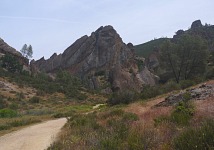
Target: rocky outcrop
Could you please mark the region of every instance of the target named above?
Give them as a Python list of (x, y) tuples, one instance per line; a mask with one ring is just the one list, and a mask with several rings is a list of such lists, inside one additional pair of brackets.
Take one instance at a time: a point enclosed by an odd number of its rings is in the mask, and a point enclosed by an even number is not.
[(195, 88), (189, 89), (185, 91), (181, 91), (181, 92), (177, 94), (173, 94), (169, 96), (165, 99), (166, 100), (156, 105), (157, 106), (168, 106), (175, 105), (182, 101), (185, 101), (186, 96), (189, 94), (189, 96), (188, 96), (190, 100), (204, 100), (208, 98), (209, 97), (213, 97), (214, 95), (214, 85), (212, 84), (204, 84), (200, 86)]
[(198, 28), (203, 27), (202, 22), (201, 24), (201, 20), (197, 20), (193, 22), (191, 26), (191, 29), (195, 29)]
[(10, 46), (5, 42), (4, 41), (4, 40), (0, 38), (0, 57), (4, 56), (5, 54), (9, 54), (14, 56), (15, 57), (19, 59), (17, 60), (19, 60), (21, 64), (28, 66), (28, 59), (24, 58), (21, 54), (20, 52), (19, 52), (15, 49)]
[(61, 54), (59, 55), (54, 54), (50, 58), (46, 60), (43, 58), (37, 61), (32, 61), (31, 64), (32, 67), (37, 68), (41, 71), (48, 73), (54, 73), (58, 70), (61, 69), (69, 71), (70, 73), (79, 77), (83, 80), (86, 81), (89, 86), (94, 89), (101, 88), (105, 88), (109, 90), (109, 86), (113, 91), (124, 90), (131, 90), (140, 91), (143, 83), (147, 83), (147, 81), (142, 82), (143, 79), (139, 79), (138, 67), (134, 58), (134, 50), (133, 44), (130, 43), (126, 45), (122, 40), (120, 36), (112, 26), (104, 26), (106, 27), (101, 27), (89, 36), (84, 36), (76, 41)]
[(160, 50), (159, 51), (157, 47), (148, 57), (146, 60), (146, 65), (150, 71), (154, 72), (154, 69), (158, 67), (160, 64), (159, 64)]

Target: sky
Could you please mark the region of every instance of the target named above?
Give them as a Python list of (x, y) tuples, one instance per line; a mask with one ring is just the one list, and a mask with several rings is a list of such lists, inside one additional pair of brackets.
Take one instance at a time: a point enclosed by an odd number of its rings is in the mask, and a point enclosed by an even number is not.
[(120, 35), (125, 43), (131, 42), (135, 45), (147, 42), (155, 38), (166, 37), (172, 37), (177, 30), (182, 29), (187, 30), (193, 21), (200, 19), (203, 23), (214, 24), (214, 0), (99, 0), (101, 1), (95, 0), (0, 0), (0, 37), (11, 46), (18, 50), (20, 50), (24, 44), (31, 44), (33, 48), (33, 58), (37, 60), (44, 56), (47, 60), (53, 53), (61, 53), (74, 42), (79, 38), (85, 35), (89, 35), (94, 31), (101, 26), (112, 25)]

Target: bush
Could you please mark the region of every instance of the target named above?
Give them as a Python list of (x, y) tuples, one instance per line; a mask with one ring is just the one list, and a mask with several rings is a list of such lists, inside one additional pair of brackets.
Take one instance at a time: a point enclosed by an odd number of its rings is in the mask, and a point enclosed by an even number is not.
[(22, 70), (22, 66), (17, 58), (11, 55), (7, 54), (5, 55), (1, 58), (0, 59), (1, 63), (1, 67), (2, 67), (13, 73), (18, 72), (16, 73), (20, 73)]
[(154, 125), (157, 126), (163, 122), (171, 122), (181, 126), (185, 126), (189, 124), (189, 122), (192, 117), (194, 113), (194, 106), (188, 101), (183, 101), (179, 103), (176, 107), (174, 111), (172, 112), (170, 116), (160, 116), (154, 119)]
[(181, 80), (183, 81), (179, 81), (181, 82), (179, 83), (181, 88), (184, 89), (194, 85), (195, 84), (194, 81), (190, 80)]
[(174, 141), (174, 145), (175, 149), (184, 150), (194, 150), (192, 149), (199, 150), (206, 149), (206, 150), (210, 149), (210, 150), (214, 148), (214, 121), (212, 120), (213, 121), (208, 121), (205, 123), (204, 123), (202, 127), (195, 128), (191, 128), (180, 134)]
[(141, 98), (144, 99), (149, 99), (157, 96), (163, 93), (162, 88), (161, 89), (158, 85), (156, 86), (144, 86), (143, 91), (141, 93)]
[(32, 97), (29, 101), (29, 102), (34, 103), (39, 103), (40, 102), (40, 98), (36, 96)]
[(132, 92), (126, 92), (122, 93), (123, 92), (119, 93), (113, 93), (111, 97), (111, 98), (108, 99), (107, 103), (111, 105), (122, 104), (128, 104), (132, 102), (137, 100), (138, 96), (136, 93)]
[(188, 102), (180, 102), (176, 107), (175, 112), (174, 110), (170, 117), (172, 122), (177, 123), (179, 125), (188, 125), (190, 120), (192, 117), (194, 113), (194, 110), (193, 105)]
[(16, 117), (17, 116), (17, 112), (13, 110), (5, 108), (6, 109), (1, 109), (0, 112), (0, 118), (9, 118)]

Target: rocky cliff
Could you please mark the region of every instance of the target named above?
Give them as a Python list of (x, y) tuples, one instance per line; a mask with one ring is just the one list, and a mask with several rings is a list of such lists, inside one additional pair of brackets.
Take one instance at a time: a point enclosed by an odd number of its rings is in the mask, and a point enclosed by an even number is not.
[(24, 58), (20, 52), (19, 52), (15, 49), (7, 44), (4, 40), (0, 38), (0, 57), (1, 57), (6, 54), (8, 54), (12, 55), (17, 58), (19, 58), (17, 59), (21, 62), (20, 63), (26, 66), (28, 66), (28, 59)]
[(123, 42), (120, 36), (112, 26), (104, 26), (106, 27), (101, 27), (89, 36), (84, 36), (79, 39), (75, 42), (69, 47), (60, 55), (54, 54), (48, 59), (41, 58), (40, 60), (34, 61), (31, 62), (31, 66), (34, 68), (47, 73), (54, 73), (60, 69), (66, 70), (70, 72), (70, 73), (79, 77), (87, 83), (91, 87), (89, 88), (97, 89), (99, 88), (108, 91), (129, 90), (140, 91), (142, 87), (142, 84), (150, 84), (150, 80), (146, 80), (142, 78), (139, 72), (136, 62), (134, 54), (133, 45), (130, 43), (127, 45)]

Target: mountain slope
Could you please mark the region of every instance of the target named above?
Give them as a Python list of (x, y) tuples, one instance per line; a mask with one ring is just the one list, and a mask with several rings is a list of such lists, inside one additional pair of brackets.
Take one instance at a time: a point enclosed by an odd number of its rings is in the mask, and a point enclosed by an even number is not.
[(158, 38), (160, 39), (155, 39), (145, 43), (137, 45), (133, 48), (135, 48), (135, 51), (136, 55), (146, 58), (148, 58), (150, 54), (162, 44), (164, 44), (162, 43), (168, 39), (169, 38)]

